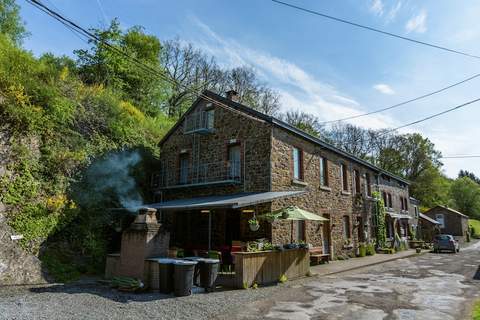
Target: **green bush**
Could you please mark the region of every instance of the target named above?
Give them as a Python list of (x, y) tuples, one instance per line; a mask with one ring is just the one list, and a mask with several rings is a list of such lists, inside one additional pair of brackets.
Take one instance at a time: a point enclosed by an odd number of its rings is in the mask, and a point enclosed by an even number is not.
[(367, 246), (364, 244), (360, 244), (359, 247), (359, 257), (365, 257), (367, 254)]
[(376, 251), (375, 253), (375, 248), (374, 244), (368, 244), (366, 248), (366, 254), (367, 256), (371, 256), (375, 255)]

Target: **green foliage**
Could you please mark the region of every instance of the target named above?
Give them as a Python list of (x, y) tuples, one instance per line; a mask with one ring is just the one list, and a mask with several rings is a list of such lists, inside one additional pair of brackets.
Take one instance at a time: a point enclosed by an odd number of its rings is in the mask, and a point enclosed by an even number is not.
[(385, 210), (385, 206), (382, 198), (379, 192), (373, 192), (372, 194), (375, 200), (374, 213), (376, 228), (376, 243), (379, 248), (385, 247), (386, 243), (386, 231)]
[[(90, 165), (103, 155), (125, 149), (141, 148), (143, 153), (151, 155), (153, 159), (158, 152), (157, 143), (173, 123), (165, 115), (146, 112), (136, 105), (128, 94), (119, 93), (118, 89), (96, 84), (86, 84), (77, 76), (75, 63), (70, 58), (45, 55), (37, 59), (27, 52), (15, 46), (4, 36), (0, 35), (0, 118), (11, 136), (11, 163), (7, 169), (9, 173), (0, 179), (0, 200), (9, 207), (8, 223), (25, 237), (20, 242), (27, 251), (37, 254), (41, 245), (47, 249), (41, 258), (61, 279), (71, 278), (78, 273), (91, 273), (101, 271), (105, 254), (112, 231), (113, 219), (110, 213), (102, 208), (112, 207), (112, 202), (103, 201), (97, 210), (77, 203), (80, 190), (76, 185), (83, 182), (83, 175), (87, 173)], [(137, 175), (141, 181), (148, 181), (146, 175), (149, 171), (139, 166)], [(68, 243), (68, 248), (57, 249), (57, 243)]]
[(359, 245), (359, 257), (365, 257), (367, 254), (367, 245), (363, 243)]
[(281, 283), (285, 283), (288, 279), (286, 275), (287, 274), (282, 274), (279, 278), (279, 282)]
[(375, 250), (375, 245), (372, 243), (368, 244), (367, 243), (366, 250), (366, 254), (367, 256), (371, 256), (375, 255), (376, 251)]
[(472, 320), (480, 320), (480, 300), (479, 300), (475, 302), (472, 311)]
[(480, 217), (480, 186), (470, 178), (466, 176), (465, 177), (457, 178), (452, 184), (450, 190), (450, 195), (453, 201), (453, 207), (465, 214), (471, 217)]
[(480, 238), (480, 220), (473, 219), (469, 219), (469, 224), (471, 236), (474, 238)]
[(22, 40), (28, 35), (23, 22), (20, 17), (20, 7), (16, 4), (15, 0), (0, 0), (0, 33), (6, 35), (11, 41), (17, 45), (21, 44)]
[(108, 43), (122, 52), (149, 66), (153, 70), (161, 70), (159, 58), (161, 47), (160, 41), (154, 36), (145, 34), (140, 26), (135, 26), (123, 32), (117, 19), (113, 20), (107, 29), (96, 29), (92, 32), (103, 42), (90, 41), (92, 47), (87, 50), (75, 50), (78, 60), (78, 71), (81, 77), (86, 83), (106, 86), (118, 92), (119, 96), (138, 106), (141, 111), (149, 115), (158, 115), (160, 110), (161, 93), (165, 87), (164, 81), (153, 73), (146, 70), (123, 55), (112, 50), (103, 43)]

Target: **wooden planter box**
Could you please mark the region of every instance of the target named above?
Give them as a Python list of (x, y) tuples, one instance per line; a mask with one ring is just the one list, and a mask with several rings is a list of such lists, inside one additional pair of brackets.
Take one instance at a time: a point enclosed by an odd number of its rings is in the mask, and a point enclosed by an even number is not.
[(240, 252), (232, 253), (235, 257), (235, 275), (234, 286), (238, 288), (250, 287), (254, 283), (261, 285), (277, 283), (284, 273), (288, 279), (292, 279), (305, 276), (310, 272), (310, 259), (308, 249), (288, 249), (283, 251)]
[(410, 240), (409, 242), (408, 240), (409, 246), (410, 248), (414, 249), (418, 248), (422, 248), (424, 244), (424, 241), (418, 240)]

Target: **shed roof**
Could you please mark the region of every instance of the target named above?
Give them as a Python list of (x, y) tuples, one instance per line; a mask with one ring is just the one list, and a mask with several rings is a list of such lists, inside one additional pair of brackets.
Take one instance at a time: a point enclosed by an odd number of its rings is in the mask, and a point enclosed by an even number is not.
[(433, 224), (440, 224), (439, 222), (421, 213), (419, 213), (419, 217)]
[(450, 212), (461, 216), (468, 219), (469, 217), (466, 215), (458, 211), (448, 207), (446, 206), (438, 205), (434, 207), (425, 212), (425, 214), (429, 213), (431, 211), (436, 208), (441, 208), (446, 210)]
[(211, 209), (226, 208), (235, 209), (269, 202), (276, 199), (301, 195), (305, 193), (305, 191), (283, 191), (279, 192), (264, 192), (244, 193), (240, 193), (228, 195), (200, 197), (174, 200), (144, 205), (144, 207), (149, 207), (161, 210), (192, 210)]
[[(260, 112), (240, 103), (228, 99), (208, 90), (204, 90), (202, 94), (227, 106), (245, 113), (267, 122), (299, 136), (302, 138), (349, 159), (355, 162), (363, 165), (379, 173), (392, 178), (408, 185), (411, 183), (408, 180), (393, 174), (379, 167), (352, 154), (342, 150), (330, 144), (291, 125), (279, 119)], [(162, 139), (159, 144), (161, 146), (182, 122), (187, 114), (190, 113), (202, 98), (200, 96), (185, 113), (174, 126)]]

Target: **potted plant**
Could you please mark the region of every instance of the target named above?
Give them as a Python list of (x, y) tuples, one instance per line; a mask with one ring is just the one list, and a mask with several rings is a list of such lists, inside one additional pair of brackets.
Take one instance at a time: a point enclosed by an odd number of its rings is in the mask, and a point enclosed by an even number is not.
[(248, 220), (248, 222), (249, 226), (251, 231), (258, 231), (259, 227), (260, 229), (259, 221), (255, 218), (257, 217), (254, 217)]

